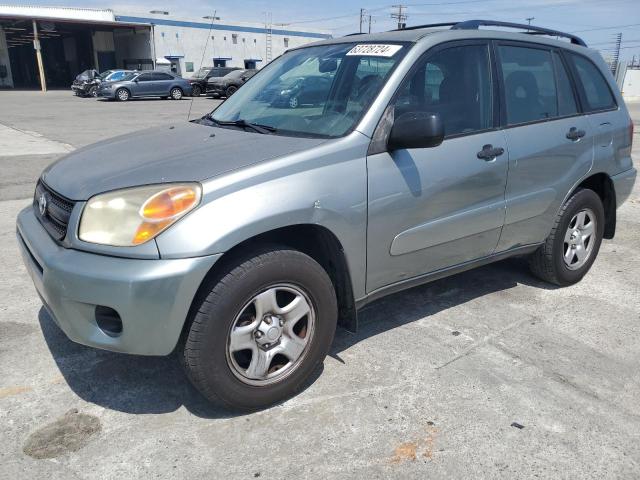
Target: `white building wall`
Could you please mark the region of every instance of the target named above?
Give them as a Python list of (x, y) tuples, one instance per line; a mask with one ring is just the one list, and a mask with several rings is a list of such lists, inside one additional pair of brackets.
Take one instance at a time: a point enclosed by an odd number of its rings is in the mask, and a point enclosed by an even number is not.
[(640, 100), (640, 69), (634, 69), (628, 68), (626, 72), (624, 79), (622, 88), (622, 92), (624, 97), (627, 101), (636, 100)]
[[(152, 23), (154, 30), (156, 58), (168, 58), (180, 64), (180, 73), (185, 77), (189, 77), (202, 66), (212, 66), (216, 58), (227, 59), (226, 66), (243, 68), (246, 60), (254, 60), (258, 69), (266, 64), (267, 35), (263, 24), (234, 23), (224, 24), (218, 20), (212, 27), (204, 20), (195, 20), (177, 19), (167, 16), (154, 17), (150, 15), (142, 17), (116, 14), (116, 20), (140, 23)], [(289, 49), (329, 37), (326, 33), (318, 31), (299, 31), (279, 29), (274, 28), (272, 36), (272, 60)]]
[(7, 87), (14, 87), (13, 83), (8, 47), (6, 41), (5, 31), (0, 26), (0, 64), (6, 68), (7, 74), (6, 78), (0, 78), (0, 88)]

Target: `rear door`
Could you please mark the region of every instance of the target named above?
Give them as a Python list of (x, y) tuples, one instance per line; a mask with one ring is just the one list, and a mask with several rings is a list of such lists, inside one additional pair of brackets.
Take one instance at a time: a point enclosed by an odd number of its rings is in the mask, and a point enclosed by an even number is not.
[(557, 212), (565, 197), (579, 179), (592, 168), (594, 131), (587, 118), (581, 113), (577, 96), (568, 65), (560, 51), (543, 45), (515, 42), (496, 42), (496, 47), (503, 102), (502, 116), (509, 152), (509, 171), (506, 192), (506, 217), (498, 251), (541, 242), (549, 235)]
[[(395, 118), (410, 112), (438, 113), (444, 121), (445, 141), (435, 148), (407, 149), (373, 154), (367, 157), (368, 183), (367, 292), (372, 292), (384, 286), (490, 255), (497, 245), (504, 218), (504, 192), (506, 183), (508, 154), (503, 132), (497, 129), (496, 92), (489, 45), (484, 41), (447, 43), (429, 51), (404, 81), (390, 107)], [(496, 156), (484, 155), (491, 150), (496, 150)]]
[(165, 96), (169, 96), (171, 87), (175, 84), (175, 79), (173, 76), (166, 73), (158, 72), (154, 72), (154, 84), (153, 89), (154, 95)]

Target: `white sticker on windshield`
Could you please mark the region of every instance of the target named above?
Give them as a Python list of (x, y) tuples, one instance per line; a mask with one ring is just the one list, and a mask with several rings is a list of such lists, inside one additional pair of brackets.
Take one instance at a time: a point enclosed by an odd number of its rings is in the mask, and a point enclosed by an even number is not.
[(383, 44), (360, 44), (355, 46), (345, 54), (348, 56), (368, 56), (391, 57), (401, 49), (403, 45)]

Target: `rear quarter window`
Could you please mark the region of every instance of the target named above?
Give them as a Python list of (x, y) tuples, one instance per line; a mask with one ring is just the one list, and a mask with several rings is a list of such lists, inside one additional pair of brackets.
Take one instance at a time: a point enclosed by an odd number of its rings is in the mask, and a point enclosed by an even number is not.
[(585, 110), (590, 112), (613, 109), (617, 107), (615, 99), (605, 78), (595, 64), (586, 58), (579, 55), (570, 54), (573, 63), (584, 94), (585, 106)]

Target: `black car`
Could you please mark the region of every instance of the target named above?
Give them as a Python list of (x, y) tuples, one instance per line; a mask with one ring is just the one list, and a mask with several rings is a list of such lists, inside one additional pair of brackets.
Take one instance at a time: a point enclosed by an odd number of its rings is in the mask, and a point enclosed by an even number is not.
[(254, 69), (237, 69), (220, 78), (212, 78), (208, 80), (206, 92), (208, 96), (221, 97), (223, 96), (228, 97), (232, 95), (250, 78), (258, 71)]
[(300, 106), (311, 106), (323, 103), (327, 97), (332, 84), (332, 78), (328, 76), (307, 76), (309, 77), (297, 78), (290, 82), (277, 85), (265, 91), (264, 96), (260, 99), (269, 103), (273, 106), (278, 107), (297, 108)]
[(207, 81), (211, 78), (218, 78), (223, 77), (229, 73), (236, 70), (240, 70), (240, 67), (202, 67), (189, 79), (192, 86), (192, 96), (198, 96), (202, 93), (206, 92), (207, 88)]

